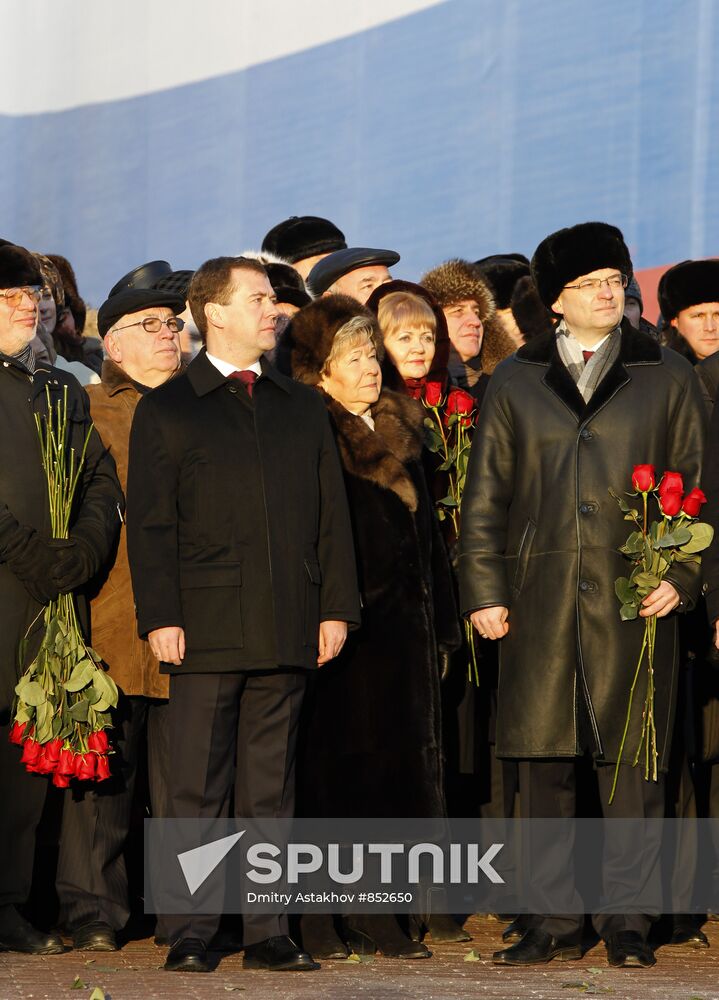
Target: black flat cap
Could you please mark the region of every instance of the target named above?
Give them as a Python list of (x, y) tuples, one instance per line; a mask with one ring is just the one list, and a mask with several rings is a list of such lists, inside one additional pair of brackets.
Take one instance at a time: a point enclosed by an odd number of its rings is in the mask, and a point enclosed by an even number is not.
[(661, 314), (666, 321), (672, 320), (683, 310), (699, 304), (719, 302), (719, 258), (706, 260), (686, 260), (672, 267), (662, 276), (658, 288), (658, 297)]
[(400, 259), (400, 255), (393, 251), (383, 249), (361, 248), (346, 248), (330, 254), (314, 265), (307, 278), (307, 284), (314, 295), (318, 296), (323, 294), (338, 279), (351, 271), (364, 267), (383, 265), (389, 267), (395, 265)]
[(341, 230), (329, 220), (314, 216), (292, 216), (272, 228), (264, 237), (261, 248), (264, 253), (271, 253), (282, 258), (292, 264), (298, 261), (321, 254), (333, 252), (347, 247), (345, 237)]
[(102, 338), (124, 316), (151, 307), (169, 307), (176, 315), (184, 311), (186, 304), (184, 296), (177, 293), (149, 288), (128, 288), (110, 294), (108, 298), (100, 307), (97, 314), (98, 330)]
[(108, 298), (125, 289), (147, 289), (151, 288), (161, 279), (173, 274), (173, 270), (169, 262), (162, 260), (157, 260), (140, 265), (129, 272), (116, 282), (108, 294)]

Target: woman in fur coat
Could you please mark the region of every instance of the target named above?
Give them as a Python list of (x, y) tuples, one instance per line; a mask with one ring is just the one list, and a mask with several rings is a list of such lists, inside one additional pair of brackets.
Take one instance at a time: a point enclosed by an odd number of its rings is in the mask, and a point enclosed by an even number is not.
[[(422, 464), (423, 437), (422, 412), (412, 399), (382, 388), (379, 332), (373, 315), (353, 299), (336, 295), (317, 300), (295, 315), (289, 328), (293, 377), (320, 390), (328, 409), (342, 463), (352, 519), (363, 609), (361, 629), (351, 633), (340, 657), (320, 673), (307, 705), (304, 754), (299, 766), (299, 798), (305, 815), (351, 817), (432, 817), (446, 815), (443, 793), (438, 648), (455, 649), (461, 639), (448, 562), (433, 513)], [(404, 937), (393, 915), (376, 915), (347, 918), (349, 937), (355, 949), (379, 946), (383, 954), (411, 958), (429, 956), (425, 947)]]

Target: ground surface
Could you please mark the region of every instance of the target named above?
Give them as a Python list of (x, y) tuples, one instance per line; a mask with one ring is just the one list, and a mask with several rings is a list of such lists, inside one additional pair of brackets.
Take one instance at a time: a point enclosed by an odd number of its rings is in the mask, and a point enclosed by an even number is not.
[[(247, 996), (248, 1000), (390, 1000), (463, 1000), (468, 997), (483, 1000), (570, 1000), (584, 996), (604, 996), (612, 1000), (719, 1000), (719, 923), (705, 926), (712, 945), (709, 950), (697, 951), (684, 947), (660, 947), (657, 965), (651, 970), (615, 970), (608, 967), (601, 943), (589, 951), (581, 961), (550, 964), (523, 970), (492, 966), (491, 953), (498, 947), (501, 925), (491, 919), (474, 917), (466, 924), (475, 939), (469, 944), (436, 946), (431, 960), (407, 961), (378, 958), (360, 963), (326, 962), (317, 973), (243, 972), (241, 955), (223, 956), (215, 972), (207, 975), (166, 973), (161, 968), (166, 950), (155, 947), (151, 939), (130, 942), (118, 953), (103, 955), (68, 951), (61, 956), (35, 958), (16, 954), (0, 954), (0, 1000), (25, 1000), (29, 998), (88, 1000), (94, 987), (100, 986), (108, 1000), (157, 1000), (168, 998), (199, 1000)], [(480, 953), (480, 961), (465, 961), (472, 950)]]

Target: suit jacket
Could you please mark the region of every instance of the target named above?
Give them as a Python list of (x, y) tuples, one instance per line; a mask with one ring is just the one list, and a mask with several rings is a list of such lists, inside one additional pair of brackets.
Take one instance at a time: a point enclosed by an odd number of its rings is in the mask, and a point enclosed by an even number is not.
[(202, 351), (182, 374), (145, 396), (138, 405), (131, 434), (128, 482), (128, 548), (140, 636), (164, 626), (183, 626), (188, 649), (182, 666), (162, 665), (163, 672), (218, 672), (285, 667), (315, 668), (320, 620), (342, 620), (358, 625), (360, 616), (352, 535), (342, 473), (325, 408), (316, 391), (288, 380), (263, 360), (261, 378), (256, 382), (252, 402), (241, 385), (222, 376)]

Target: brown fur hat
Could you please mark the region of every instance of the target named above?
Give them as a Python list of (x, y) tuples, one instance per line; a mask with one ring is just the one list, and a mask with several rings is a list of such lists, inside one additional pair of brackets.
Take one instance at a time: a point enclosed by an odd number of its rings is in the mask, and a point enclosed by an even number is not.
[(424, 275), (419, 283), (431, 293), (443, 309), (458, 302), (471, 299), (476, 300), (480, 308), (480, 319), (484, 325), (495, 314), (495, 304), (490, 290), (479, 269), (467, 260), (459, 259), (452, 259), (441, 264)]
[(364, 316), (374, 331), (375, 342), (380, 359), (382, 341), (376, 318), (368, 309), (352, 297), (341, 295), (329, 295), (316, 300), (303, 308), (293, 316), (286, 333), (291, 353), (291, 373), (293, 378), (308, 385), (317, 385), (325, 362), (330, 353), (335, 335), (342, 326), (354, 317)]

